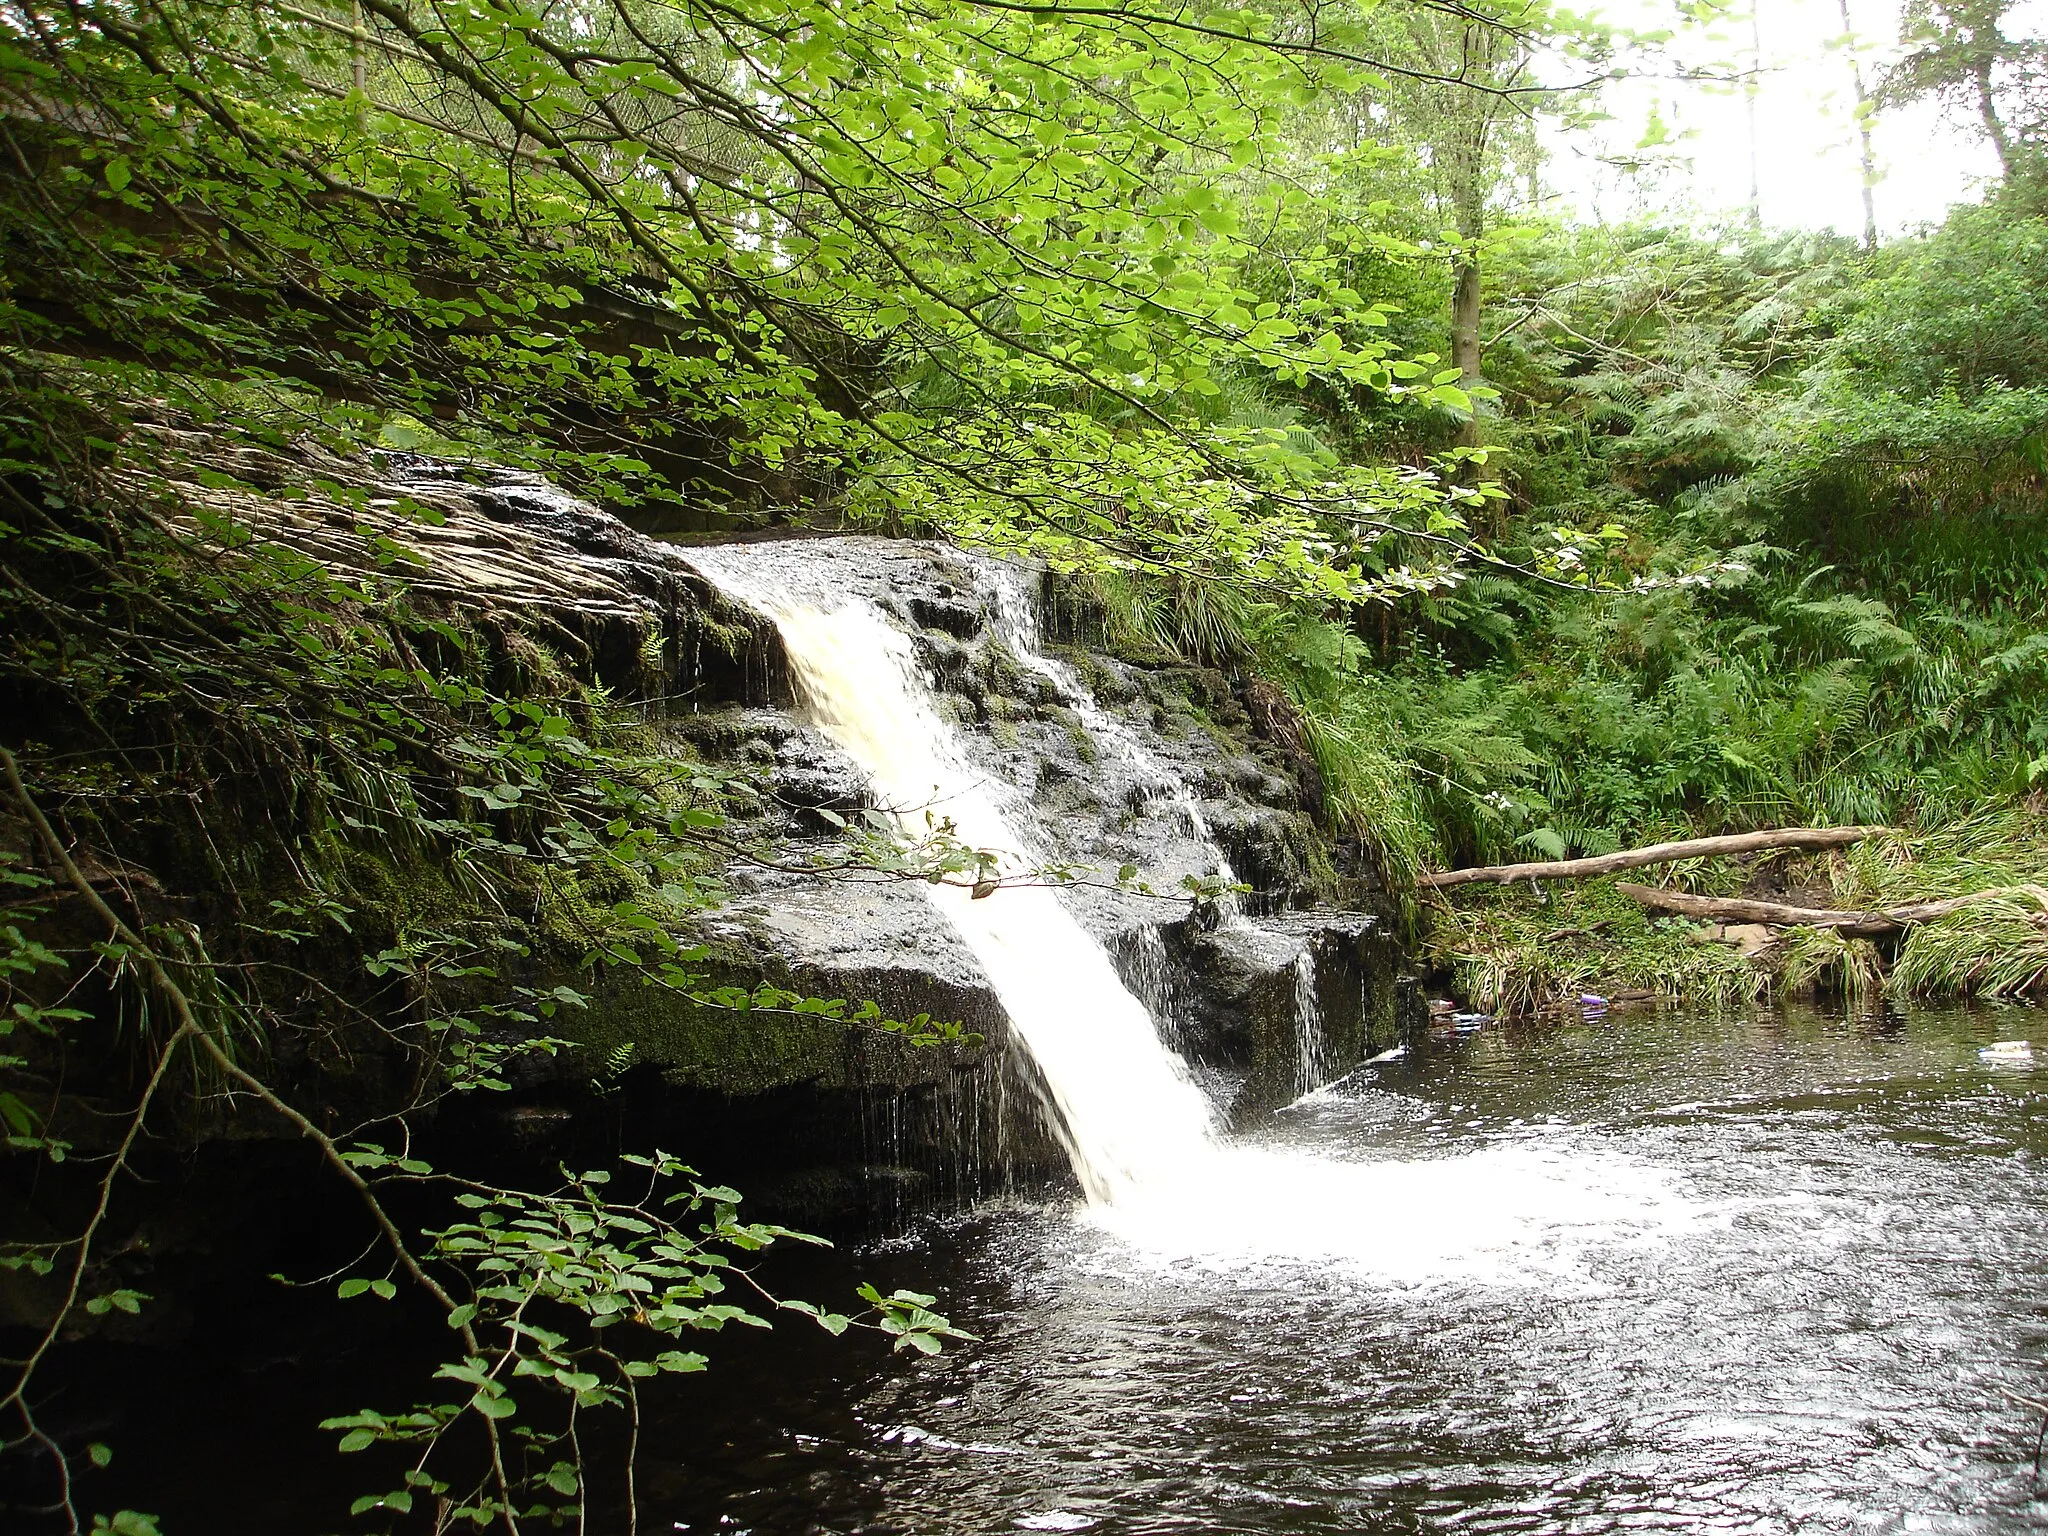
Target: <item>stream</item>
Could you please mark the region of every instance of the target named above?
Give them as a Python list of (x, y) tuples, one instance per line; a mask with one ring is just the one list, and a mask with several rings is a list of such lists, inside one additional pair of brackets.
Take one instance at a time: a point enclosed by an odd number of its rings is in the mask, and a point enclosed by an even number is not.
[[(644, 1492), (663, 1530), (739, 1532), (1202, 1532), (2021, 1531), (2048, 1515), (2028, 1475), (2038, 1417), (2004, 1395), (2048, 1396), (2047, 1012), (2003, 1009), (1857, 1021), (1808, 1010), (1758, 1016), (1638, 1011), (1580, 1025), (1451, 1032), (1287, 1113), (1260, 1142), (1356, 1169), (1360, 1210), (1328, 1214), (1406, 1247), (1385, 1261), (1165, 1255), (1116, 1236), (1067, 1203), (988, 1208), (927, 1221), (908, 1237), (840, 1252), (810, 1280), (836, 1292), (857, 1275), (942, 1292), (948, 1314), (983, 1337), (935, 1361), (901, 1362), (787, 1333), (742, 1341), (656, 1418)], [(1230, 1230), (1299, 1218), (1290, 1192), (1234, 1189), (1215, 1217)], [(2030, 1037), (2040, 1062), (1983, 1048)], [(1282, 1254), (1316, 1246), (1277, 1230), (1270, 1246)], [(1501, 1190), (1526, 1220), (1502, 1223)]]

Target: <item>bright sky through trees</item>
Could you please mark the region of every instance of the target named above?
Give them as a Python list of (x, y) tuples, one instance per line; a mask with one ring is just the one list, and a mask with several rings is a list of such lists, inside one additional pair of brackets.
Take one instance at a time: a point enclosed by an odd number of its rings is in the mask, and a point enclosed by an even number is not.
[[(1589, 134), (1552, 130), (1546, 191), (1561, 197), (1582, 217), (1613, 219), (1641, 212), (1688, 209), (1707, 216), (1746, 214), (1751, 184), (1751, 139), (1742, 87), (1677, 79), (1687, 66), (1715, 74), (1748, 68), (1750, 45), (1747, 6), (1732, 0), (1729, 20), (1676, 37), (1662, 68), (1609, 87), (1605, 108), (1614, 118)], [(1758, 75), (1756, 178), (1763, 221), (1772, 226), (1827, 227), (1855, 235), (1862, 225), (1851, 74), (1843, 45), (1838, 0), (1759, 0), (1758, 13), (1762, 69)], [(1975, 195), (1998, 168), (1990, 148), (1965, 125), (1945, 121), (1931, 103), (1880, 113), (1874, 132), (1879, 171), (1876, 208), (1880, 229), (1891, 236), (1938, 218), (1950, 204)], [(1868, 76), (1897, 55), (1899, 0), (1849, 0), (1856, 46)], [(1588, 9), (1608, 23), (1647, 31), (1673, 25), (1673, 0), (1606, 0)], [(2031, 0), (2016, 13), (2030, 34), (2048, 33), (2048, 0)], [(1664, 144), (1642, 149), (1648, 127), (1659, 120), (1670, 137)], [(1637, 169), (1615, 163), (1632, 158), (1650, 162)]]

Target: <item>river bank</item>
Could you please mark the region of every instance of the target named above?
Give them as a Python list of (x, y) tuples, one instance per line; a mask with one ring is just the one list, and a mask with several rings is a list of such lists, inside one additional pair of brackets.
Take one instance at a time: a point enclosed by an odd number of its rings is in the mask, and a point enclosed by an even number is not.
[(1645, 874), (1423, 894), (1422, 925), (1434, 982), (1470, 1011), (1520, 1016), (1575, 1005), (1582, 996), (1668, 999), (1719, 1005), (1752, 1003), (1767, 998), (1831, 998), (1868, 1008), (1893, 1003), (2039, 997), (2048, 985), (2048, 802), (2036, 795), (2004, 809), (1927, 830), (1882, 832), (1849, 849), (1825, 854), (1774, 854), (1726, 860), (1695, 859), (1648, 872), (1660, 886), (1711, 896), (1736, 896), (1795, 906), (1861, 910), (1976, 894), (1983, 900), (1936, 921), (1873, 937), (1844, 936), (1818, 929), (1694, 920), (1649, 909), (1616, 888)]

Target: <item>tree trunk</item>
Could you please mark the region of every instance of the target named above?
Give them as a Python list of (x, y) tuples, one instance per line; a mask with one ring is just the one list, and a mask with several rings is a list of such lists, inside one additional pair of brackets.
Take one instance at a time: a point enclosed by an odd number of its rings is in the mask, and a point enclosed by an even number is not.
[(1750, 76), (1745, 85), (1745, 100), (1749, 146), (1750, 187), (1747, 213), (1748, 223), (1752, 229), (1761, 228), (1760, 161), (1758, 114), (1761, 66), (1761, 44), (1758, 0), (1751, 0), (1748, 19), (1751, 33), (1752, 51)]
[[(1451, 323), (1451, 362), (1460, 372), (1462, 387), (1470, 391), (1483, 383), (1483, 360), (1480, 333), (1482, 295), (1480, 266), (1476, 249), (1469, 249), (1460, 256), (1454, 271)], [(1460, 430), (1461, 446), (1476, 447), (1483, 441), (1475, 408)]]
[[(1469, 391), (1483, 385), (1483, 357), (1481, 341), (1482, 286), (1480, 244), (1486, 234), (1487, 162), (1494, 106), (1481, 98), (1458, 103), (1461, 115), (1450, 162), (1451, 195), (1461, 246), (1454, 268), (1450, 334), (1452, 365), (1459, 370), (1461, 387)], [(1496, 39), (1488, 24), (1467, 21), (1462, 42), (1463, 72), (1489, 79), (1497, 72)], [(1459, 432), (1460, 446), (1480, 447), (1484, 439), (1475, 408)]]
[(1874, 200), (1876, 176), (1872, 124), (1873, 105), (1869, 96), (1863, 71), (1855, 50), (1849, 0), (1837, 0), (1856, 103), (1856, 118), (1860, 141), (1861, 196), (1864, 220), (1863, 242), (1866, 250), (1874, 251), (1879, 243)]
[(1620, 882), (1615, 889), (1628, 898), (1648, 908), (1710, 921), (1756, 923), (1780, 927), (1828, 928), (1854, 937), (1878, 937), (1956, 913), (1998, 892), (1986, 891), (1959, 897), (1889, 908), (1859, 911), (1805, 908), (1755, 900), (1707, 897)]
[(1627, 869), (1694, 858), (1786, 849), (1815, 850), (1848, 846), (1881, 832), (1883, 828), (1858, 826), (1841, 828), (1790, 828), (1676, 841), (1587, 858), (1463, 869), (1422, 876), (1417, 881), (1418, 888), (1437, 889), (1478, 882), (1509, 884), (1513, 882), (1594, 877)]
[(1992, 53), (1974, 35), (1972, 40), (1977, 47), (1972, 70), (1977, 90), (1980, 115), (2000, 162), (2002, 175), (2009, 177), (2012, 169), (2010, 138), (1996, 106), (1992, 76)]

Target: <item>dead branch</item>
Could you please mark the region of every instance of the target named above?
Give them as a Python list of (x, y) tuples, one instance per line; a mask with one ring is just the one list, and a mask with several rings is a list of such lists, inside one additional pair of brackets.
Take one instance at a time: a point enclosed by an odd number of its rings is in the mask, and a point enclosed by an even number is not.
[(1808, 908), (1748, 899), (1710, 897), (1648, 887), (1624, 882), (1615, 887), (1621, 894), (1649, 908), (1709, 921), (1764, 924), (1776, 927), (1828, 928), (1856, 937), (1878, 937), (1941, 918), (2001, 892), (1983, 891), (1964, 896), (1881, 909), (1849, 910)]
[(1862, 826), (1837, 828), (1788, 828), (1670, 842), (1588, 858), (1462, 869), (1422, 876), (1416, 881), (1419, 888), (1437, 889), (1478, 882), (1506, 884), (1521, 881), (1588, 878), (1637, 867), (1700, 857), (1723, 856), (1784, 849), (1813, 850), (1849, 846), (1888, 829)]

